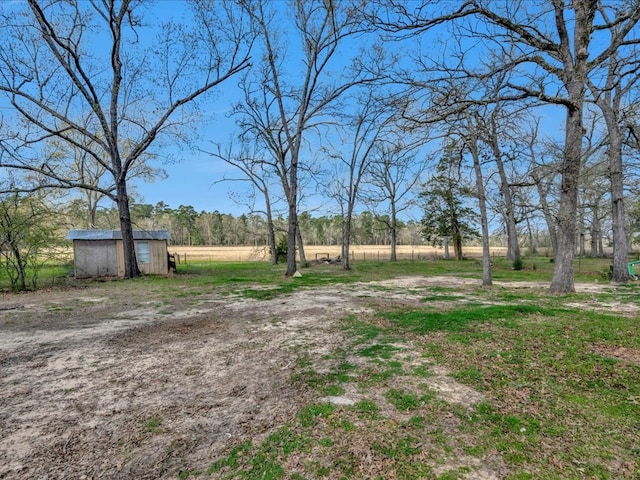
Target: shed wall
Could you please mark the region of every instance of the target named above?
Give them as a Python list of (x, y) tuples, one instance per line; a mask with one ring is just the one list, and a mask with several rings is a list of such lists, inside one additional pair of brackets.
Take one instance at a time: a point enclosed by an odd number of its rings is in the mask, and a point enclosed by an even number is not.
[(93, 240), (89, 241), (83, 240), (74, 240), (74, 254), (75, 278), (86, 278), (108, 276), (117, 276), (119, 260), (116, 240)]
[[(141, 263), (138, 257), (138, 266), (141, 271), (146, 274), (159, 274), (166, 275), (168, 271), (167, 242), (163, 240), (135, 240), (134, 243), (137, 254), (139, 242), (145, 242), (149, 244), (150, 259), (149, 263)], [(123, 244), (121, 240), (117, 240), (117, 261), (118, 275), (123, 277), (125, 273), (124, 264), (124, 259)]]

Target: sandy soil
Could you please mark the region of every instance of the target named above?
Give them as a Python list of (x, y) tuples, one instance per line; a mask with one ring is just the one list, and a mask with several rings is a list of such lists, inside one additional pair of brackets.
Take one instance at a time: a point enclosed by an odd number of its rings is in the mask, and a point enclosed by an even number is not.
[[(316, 359), (344, 341), (336, 320), (351, 314), (366, 314), (376, 302), (417, 304), (421, 289), (433, 285), (471, 285), (474, 281), (447, 277), (408, 277), (384, 282), (314, 289), (265, 302), (198, 290), (172, 291), (144, 288), (144, 282), (137, 282), (133, 288), (122, 282), (68, 291), (52, 291), (0, 296), (0, 479), (175, 478), (182, 467), (204, 470), (225, 448), (249, 436), (258, 438), (289, 419), (303, 404), (313, 400), (312, 393), (290, 382), (297, 356), (303, 351)], [(483, 396), (455, 382), (441, 366), (429, 365), (434, 373), (431, 387), (452, 403), (473, 403)], [(472, 465), (478, 478), (499, 478), (495, 471), (480, 465)], [(335, 402), (354, 402), (362, 393), (354, 390)]]

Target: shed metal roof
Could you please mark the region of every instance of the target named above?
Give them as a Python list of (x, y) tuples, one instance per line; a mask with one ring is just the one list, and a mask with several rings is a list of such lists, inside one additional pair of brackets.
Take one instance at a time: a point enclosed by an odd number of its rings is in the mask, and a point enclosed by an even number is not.
[[(121, 240), (122, 238), (121, 230), (70, 230), (65, 239), (72, 240)], [(168, 230), (134, 230), (133, 233), (134, 240), (164, 240), (168, 241), (170, 237)]]

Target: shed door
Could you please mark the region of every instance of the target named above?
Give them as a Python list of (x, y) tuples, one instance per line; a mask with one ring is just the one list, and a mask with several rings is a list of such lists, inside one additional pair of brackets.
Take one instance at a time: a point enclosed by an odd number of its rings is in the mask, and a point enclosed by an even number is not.
[(77, 278), (82, 278), (106, 276), (118, 276), (118, 264), (116, 244), (116, 240), (93, 240), (84, 242), (76, 242), (75, 249), (75, 269)]

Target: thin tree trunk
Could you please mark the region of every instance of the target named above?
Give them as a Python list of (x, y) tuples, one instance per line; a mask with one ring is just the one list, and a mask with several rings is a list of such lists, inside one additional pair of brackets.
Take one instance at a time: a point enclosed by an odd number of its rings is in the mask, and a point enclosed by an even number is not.
[(17, 277), (18, 291), (25, 291), (27, 287), (26, 278), (26, 274), (24, 262), (19, 248), (16, 241), (11, 233), (9, 233), (8, 238), (8, 242), (11, 247), (12, 253), (14, 257), (15, 261), (15, 265), (18, 276)]
[(537, 254), (537, 250), (536, 245), (534, 239), (533, 231), (531, 227), (531, 224), (527, 216), (526, 220), (528, 236), (529, 244), (529, 255), (533, 255)]
[(598, 240), (600, 236), (600, 222), (597, 207), (594, 207), (593, 212), (592, 224), (590, 231), (591, 238), (590, 245), (590, 257), (599, 257), (598, 248)]
[(553, 254), (554, 256), (558, 249), (557, 242), (557, 229), (547, 198), (547, 193), (543, 187), (541, 179), (534, 175), (532, 175), (537, 188), (540, 204), (547, 228)]
[[(486, 199), (483, 176), (477, 147), (478, 141), (475, 132), (470, 131), (469, 148), (471, 152), (472, 156), (476, 180), (476, 189), (478, 197), (478, 204), (480, 212), (482, 237), (483, 257), (482, 264), (483, 268), (482, 286), (488, 286), (492, 285), (491, 267), (491, 263), (489, 243), (489, 235), (488, 218), (486, 206)], [(470, 121), (468, 126), (470, 130), (475, 128)]]
[(396, 206), (395, 201), (392, 200), (390, 205), (391, 209), (390, 228), (390, 244), (391, 250), (390, 257), (390, 261), (393, 262), (397, 261), (397, 219)]
[(270, 201), (266, 198), (266, 215), (267, 219), (268, 239), (270, 251), (271, 259), (271, 264), (274, 265), (278, 264), (277, 248), (275, 230), (271, 209)]
[(454, 253), (456, 260), (460, 261), (463, 259), (462, 246), (462, 237), (457, 224), (457, 219), (455, 225), (454, 223), (453, 241)]
[(304, 266), (307, 264), (306, 257), (304, 249), (304, 245), (303, 241), (299, 224), (297, 225), (296, 234), (297, 246), (299, 258), (300, 263)]
[(545, 221), (549, 235), (552, 251), (554, 255), (557, 250), (557, 243), (556, 226), (547, 197), (549, 188), (545, 189), (542, 178), (537, 174), (537, 163), (535, 147), (535, 142), (537, 135), (538, 125), (536, 125), (528, 142), (528, 148), (531, 161), (531, 167), (529, 175), (533, 180), (535, 184), (539, 199), (540, 205)]
[(622, 153), (622, 139), (617, 120), (612, 109), (602, 108), (608, 130), (609, 144), (608, 152), (609, 158), (609, 167), (611, 200), (613, 247), (613, 258), (612, 281), (625, 282), (630, 279), (628, 268), (628, 246), (625, 228), (626, 221), (624, 200), (623, 199), (624, 187)]
[(351, 228), (351, 221), (352, 217), (350, 212), (345, 218), (343, 218), (341, 231), (342, 235), (341, 250), (341, 262), (344, 270), (349, 270), (351, 269), (349, 252), (350, 248)]
[(500, 180), (500, 191), (505, 207), (505, 213), (507, 240), (507, 260), (514, 261), (521, 256), (520, 251), (513, 203), (511, 191), (502, 158), (502, 154), (498, 143), (497, 132), (497, 127), (495, 123), (495, 118), (491, 118), (490, 142)]

